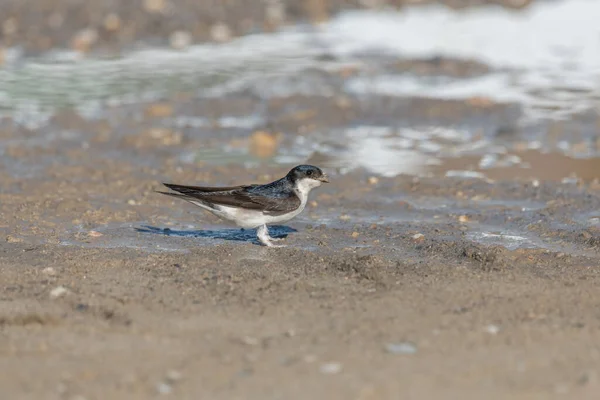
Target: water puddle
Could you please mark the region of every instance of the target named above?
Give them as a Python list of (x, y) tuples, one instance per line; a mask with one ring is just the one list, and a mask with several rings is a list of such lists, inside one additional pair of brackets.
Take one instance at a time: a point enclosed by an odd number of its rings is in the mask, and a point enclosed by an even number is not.
[(541, 242), (542, 241), (532, 239), (513, 232), (499, 231), (488, 232), (484, 231), (480, 231), (478, 232), (468, 232), (466, 237), (471, 240), (486, 245), (497, 245), (502, 246), (510, 250), (515, 250), (521, 248), (533, 249), (536, 248), (546, 248), (546, 245)]

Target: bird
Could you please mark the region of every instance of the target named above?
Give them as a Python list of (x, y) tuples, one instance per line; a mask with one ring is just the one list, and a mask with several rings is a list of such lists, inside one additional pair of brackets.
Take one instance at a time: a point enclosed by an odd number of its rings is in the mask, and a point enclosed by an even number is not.
[(267, 224), (286, 222), (295, 217), (304, 210), (311, 190), (329, 182), (328, 176), (320, 168), (310, 165), (298, 165), (290, 170), (284, 177), (267, 184), (255, 184), (225, 187), (190, 186), (167, 183), (162, 184), (174, 192), (156, 192), (185, 200), (207, 211), (224, 220), (232, 222), (241, 228), (250, 229), (257, 228), (257, 238), (262, 245), (269, 247), (285, 247), (272, 243), (283, 239), (270, 237)]

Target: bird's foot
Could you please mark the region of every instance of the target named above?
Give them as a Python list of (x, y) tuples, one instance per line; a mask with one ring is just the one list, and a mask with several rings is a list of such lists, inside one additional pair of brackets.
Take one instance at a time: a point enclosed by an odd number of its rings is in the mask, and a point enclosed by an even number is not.
[(273, 243), (273, 241), (278, 242), (284, 239), (280, 238), (273, 238), (269, 235), (267, 226), (265, 225), (262, 226), (257, 229), (257, 236), (259, 240), (260, 243), (268, 247), (272, 247), (276, 248), (285, 247), (285, 245), (277, 245)]

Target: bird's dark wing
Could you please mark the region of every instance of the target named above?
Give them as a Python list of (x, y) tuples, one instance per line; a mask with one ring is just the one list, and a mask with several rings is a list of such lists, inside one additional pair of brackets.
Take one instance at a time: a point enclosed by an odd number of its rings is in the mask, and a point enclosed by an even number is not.
[[(300, 200), (293, 191), (286, 187), (278, 187), (276, 191), (273, 186), (261, 185), (253, 185), (217, 188), (211, 187), (200, 187), (169, 184), (164, 184), (169, 188), (182, 194), (178, 196), (188, 200), (198, 200), (204, 203), (243, 208), (263, 211), (268, 214), (273, 215), (278, 215), (287, 213), (296, 210), (300, 205)], [(175, 194), (161, 192), (160, 193), (173, 195)]]

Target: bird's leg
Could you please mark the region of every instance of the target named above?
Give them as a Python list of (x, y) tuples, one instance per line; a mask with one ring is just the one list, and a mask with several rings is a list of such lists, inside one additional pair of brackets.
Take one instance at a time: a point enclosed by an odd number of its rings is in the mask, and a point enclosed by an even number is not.
[(260, 242), (264, 245), (268, 247), (285, 247), (282, 245), (276, 245), (271, 242), (274, 240), (278, 240), (271, 237), (270, 236), (266, 224), (261, 226), (257, 229), (257, 236)]

